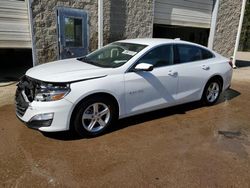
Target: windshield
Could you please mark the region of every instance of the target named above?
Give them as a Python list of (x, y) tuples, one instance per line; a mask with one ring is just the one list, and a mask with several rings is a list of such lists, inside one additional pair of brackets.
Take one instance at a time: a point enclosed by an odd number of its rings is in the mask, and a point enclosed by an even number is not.
[(114, 68), (119, 67), (126, 63), (127, 62), (134, 56), (139, 52), (147, 46), (145, 45), (138, 44), (124, 43), (116, 42), (111, 44), (110, 44), (100, 49), (95, 51), (84, 57), (78, 58), (78, 60), (97, 66), (101, 67)]

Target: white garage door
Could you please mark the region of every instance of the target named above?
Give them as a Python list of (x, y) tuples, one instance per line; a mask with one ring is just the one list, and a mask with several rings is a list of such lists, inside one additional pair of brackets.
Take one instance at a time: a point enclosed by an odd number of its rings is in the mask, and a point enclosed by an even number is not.
[(27, 6), (25, 1), (9, 0), (0, 0), (0, 48), (31, 48), (31, 39), (29, 25), (28, 13)]
[(210, 28), (210, 24), (211, 20), (213, 4), (213, 0), (155, 0), (155, 11), (154, 22), (155, 24), (174, 25), (178, 25), (192, 27)]

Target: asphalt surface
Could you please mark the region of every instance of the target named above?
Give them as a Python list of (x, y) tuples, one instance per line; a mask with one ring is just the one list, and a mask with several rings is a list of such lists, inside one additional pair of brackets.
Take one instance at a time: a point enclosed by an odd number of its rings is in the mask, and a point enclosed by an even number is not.
[(26, 128), (15, 116), (14, 105), (10, 104), (0, 107), (0, 187), (193, 187), (250, 187), (250, 85), (250, 68), (235, 70), (231, 89), (223, 94), (219, 102), (215, 106), (207, 107), (200, 106), (199, 103), (193, 103), (149, 113), (119, 121), (109, 133), (99, 137), (90, 139), (71, 136), (67, 133), (45, 134)]

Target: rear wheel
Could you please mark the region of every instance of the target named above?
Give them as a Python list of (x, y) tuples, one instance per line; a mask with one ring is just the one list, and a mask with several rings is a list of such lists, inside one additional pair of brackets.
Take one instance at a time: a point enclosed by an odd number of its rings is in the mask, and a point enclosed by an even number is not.
[(218, 100), (221, 92), (221, 84), (219, 80), (215, 79), (211, 80), (206, 84), (206, 85), (203, 93), (202, 100), (205, 105), (211, 105), (215, 104)]
[(113, 102), (107, 99), (103, 99), (98, 97), (93, 97), (82, 102), (79, 106), (76, 112), (76, 114), (74, 122), (74, 127), (77, 133), (81, 136), (96, 136), (101, 134), (106, 131), (117, 118), (117, 115), (116, 108)]

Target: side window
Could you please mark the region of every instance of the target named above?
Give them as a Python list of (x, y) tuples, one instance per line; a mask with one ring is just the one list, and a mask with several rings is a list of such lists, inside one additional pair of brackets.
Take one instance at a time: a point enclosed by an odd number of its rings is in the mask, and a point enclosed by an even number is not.
[(151, 64), (155, 67), (159, 67), (163, 66), (172, 65), (173, 63), (173, 45), (163, 45), (165, 46), (160, 46), (155, 48), (142, 57), (138, 62), (139, 63), (146, 63)]
[(214, 55), (209, 51), (205, 49), (202, 49), (202, 59), (204, 60), (209, 59), (214, 57)]
[(177, 49), (179, 61), (177, 62), (182, 63), (197, 61), (202, 60), (202, 49), (198, 47), (190, 45), (183, 44), (179, 44), (178, 46), (177, 44)]

